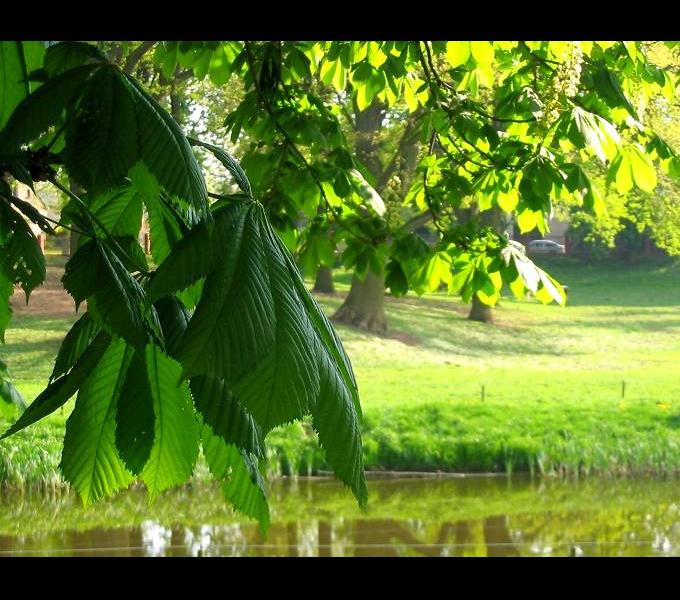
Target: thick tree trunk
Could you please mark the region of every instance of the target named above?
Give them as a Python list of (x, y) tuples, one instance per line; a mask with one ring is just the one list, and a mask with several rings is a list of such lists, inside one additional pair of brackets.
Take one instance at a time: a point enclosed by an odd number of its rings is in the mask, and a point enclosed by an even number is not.
[(493, 323), (493, 315), (492, 308), (480, 301), (476, 295), (473, 295), (471, 310), (468, 316), (468, 319), (486, 323)]
[(377, 275), (370, 271), (363, 282), (355, 275), (352, 281), (350, 292), (343, 303), (332, 318), (337, 322), (357, 327), (365, 330), (382, 333), (388, 329), (384, 309), (384, 293), (385, 273)]
[(379, 141), (377, 135), (381, 128), (385, 116), (386, 106), (376, 99), (365, 110), (361, 111), (355, 106), (355, 127), (357, 134), (357, 138), (355, 146), (356, 152), (359, 159), (370, 171), (377, 179), (382, 171), (382, 165), (378, 154), (379, 150)]
[[(388, 329), (384, 309), (384, 293), (385, 275), (383, 271), (379, 276), (370, 271), (363, 282), (355, 275), (352, 280), (350, 291), (345, 300), (332, 318), (337, 322), (353, 326), (369, 331), (382, 333)], [(378, 154), (379, 146), (378, 133), (382, 126), (386, 109), (385, 105), (375, 99), (369, 107), (360, 112), (356, 103), (354, 107), (355, 127), (357, 135), (355, 146), (357, 157), (370, 171), (377, 179), (382, 171), (382, 165)]]
[(335, 289), (333, 280), (332, 269), (324, 266), (320, 266), (317, 272), (315, 283), (313, 290), (316, 293), (326, 294), (331, 295), (335, 293)]

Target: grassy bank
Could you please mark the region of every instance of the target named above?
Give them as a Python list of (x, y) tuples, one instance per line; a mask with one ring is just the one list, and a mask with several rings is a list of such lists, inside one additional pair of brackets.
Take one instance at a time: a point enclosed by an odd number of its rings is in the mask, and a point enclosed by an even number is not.
[[(680, 268), (676, 265), (621, 267), (589, 266), (562, 259), (545, 266), (570, 288), (568, 307), (546, 306), (530, 301), (504, 300), (497, 310), (495, 326), (466, 321), (467, 306), (445, 295), (387, 300), (390, 334), (379, 337), (343, 327), (338, 328), (355, 368), (364, 409), (364, 437), (366, 466), (370, 469), (477, 471), (589, 472), (624, 473), (640, 472), (669, 473), (680, 469), (680, 376), (676, 375), (680, 356)], [(1, 354), (12, 370), (19, 388), (29, 402), (40, 392), (47, 380), (56, 351), (74, 316), (54, 298), (41, 311), (17, 310)], [(62, 427), (73, 401), (46, 422), (0, 443), (0, 480), (11, 483), (40, 482), (47, 486), (55, 485)], [(313, 473), (327, 468), (309, 424), (297, 424), (273, 432), (269, 439), (274, 473)], [(330, 314), (348, 288), (348, 276), (338, 276), (339, 297), (320, 299)], [(58, 280), (59, 267), (51, 267), (52, 281)], [(3, 428), (12, 418), (5, 412)]]

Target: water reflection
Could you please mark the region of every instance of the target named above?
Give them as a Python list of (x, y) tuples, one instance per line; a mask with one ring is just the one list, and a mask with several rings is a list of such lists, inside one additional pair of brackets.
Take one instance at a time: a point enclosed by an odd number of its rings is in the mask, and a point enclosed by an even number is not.
[(585, 481), (535, 481), (525, 478), (416, 479), (372, 481), (369, 511), (360, 512), (343, 487), (330, 480), (276, 481), (271, 486), (272, 524), (265, 540), (256, 524), (239, 518), (226, 508), (217, 488), (197, 485), (163, 497), (149, 508), (142, 490), (131, 490), (95, 508), (83, 509), (71, 495), (57, 498), (0, 496), (0, 555), (135, 556), (506, 556), (583, 554), (608, 556), (680, 554), (680, 481), (589, 479)]

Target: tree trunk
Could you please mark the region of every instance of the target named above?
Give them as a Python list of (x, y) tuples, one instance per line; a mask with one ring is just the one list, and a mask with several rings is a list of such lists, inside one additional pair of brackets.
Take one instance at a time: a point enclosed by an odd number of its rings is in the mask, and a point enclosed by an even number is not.
[(170, 100), (171, 114), (177, 123), (181, 125), (183, 118), (183, 114), (180, 94), (176, 91), (175, 87), (175, 83), (173, 81), (170, 96)]
[(379, 276), (370, 271), (363, 282), (355, 275), (352, 281), (351, 289), (345, 300), (332, 318), (337, 322), (357, 327), (365, 330), (382, 333), (388, 329), (384, 309), (384, 291), (385, 275), (383, 271)]
[(467, 319), (486, 323), (493, 323), (493, 315), (492, 308), (479, 300), (476, 294), (472, 297), (472, 305)]
[[(376, 275), (370, 270), (363, 282), (355, 275), (352, 280), (350, 291), (342, 304), (333, 317), (336, 322), (354, 326), (368, 331), (381, 333), (387, 331), (387, 324), (384, 309), (384, 294), (385, 272)], [(376, 99), (362, 112), (354, 102), (355, 129), (357, 134), (355, 149), (357, 157), (377, 179), (382, 171), (382, 165), (378, 154), (379, 146), (378, 134), (385, 116), (386, 106)]]
[(355, 106), (355, 127), (357, 134), (357, 138), (355, 148), (358, 159), (367, 167), (377, 179), (382, 171), (381, 161), (378, 154), (379, 150), (379, 141), (377, 135), (381, 128), (385, 116), (386, 106), (376, 99), (365, 110), (361, 111)]
[(315, 283), (313, 290), (316, 293), (326, 294), (331, 295), (335, 293), (332, 271), (332, 269), (324, 266), (320, 266), (317, 272)]
[[(499, 233), (503, 232), (506, 227), (506, 216), (500, 207), (495, 206), (490, 209), (479, 214), (479, 221), (481, 225), (491, 227)], [(493, 323), (493, 311), (491, 307), (481, 302), (475, 293), (472, 300), (472, 306), (467, 319), (487, 323)]]

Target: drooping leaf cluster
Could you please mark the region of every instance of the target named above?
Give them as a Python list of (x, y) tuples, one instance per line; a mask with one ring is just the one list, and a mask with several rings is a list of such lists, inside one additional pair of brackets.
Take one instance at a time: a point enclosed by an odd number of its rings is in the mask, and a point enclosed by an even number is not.
[[(270, 225), (262, 205), (253, 196), (250, 183), (237, 161), (222, 149), (186, 137), (173, 119), (139, 84), (87, 44), (67, 42), (48, 47), (41, 68), (21, 76), (42, 82), (36, 91), (24, 94), (0, 131), (0, 153), (3, 169), (28, 185), (41, 178), (52, 182), (69, 197), (60, 220), (79, 234), (78, 248), (66, 265), (62, 283), (77, 304), (87, 309), (62, 342), (49, 384), (2, 437), (14, 434), (48, 415), (77, 395), (66, 429), (61, 470), (87, 504), (128, 486), (136, 477), (146, 484), (151, 499), (167, 488), (184, 482), (191, 476), (201, 447), (212, 473), (224, 482), (225, 497), (266, 529), (269, 517), (262, 471), (266, 460), (265, 437), (273, 427), (310, 415), (329, 462), (363, 505), (367, 497), (362, 461), (359, 397), (351, 365), (335, 332), (307, 290), (291, 256)], [(9, 318), (9, 297), (18, 282), (28, 293), (45, 279), (44, 260), (27, 221), (50, 228), (42, 215), (13, 196), (4, 180), (0, 192), (2, 331)], [(211, 204), (191, 144), (206, 147), (224, 165), (242, 192)], [(138, 241), (143, 213), (148, 216), (156, 268), (151, 270)], [(73, 193), (59, 181), (61, 165), (81, 191)], [(6, 367), (2, 362), (2, 395), (20, 403), (5, 382)]]

